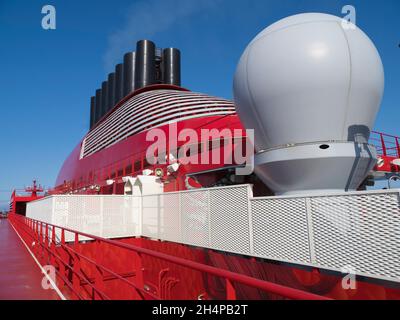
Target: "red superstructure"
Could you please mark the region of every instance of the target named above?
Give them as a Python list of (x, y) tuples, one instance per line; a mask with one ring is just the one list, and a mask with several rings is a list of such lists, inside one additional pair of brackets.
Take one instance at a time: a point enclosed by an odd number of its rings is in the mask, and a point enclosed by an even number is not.
[[(146, 151), (153, 141), (146, 141), (146, 134), (150, 128), (156, 128), (165, 132), (168, 140), (171, 121), (176, 123), (178, 133), (187, 128), (196, 130), (199, 137), (201, 129), (218, 129), (241, 130), (240, 134), (232, 137), (234, 147), (246, 140), (246, 134), (238, 116), (235, 112), (232, 102), (222, 99), (191, 92), (186, 89), (168, 85), (156, 85), (137, 90), (125, 98), (112, 109), (88, 134), (76, 147), (65, 162), (58, 176), (55, 189), (50, 193), (109, 194), (123, 194), (123, 177), (140, 175), (146, 169), (154, 170), (160, 168), (165, 169), (169, 162), (165, 165), (152, 165), (146, 162)], [(176, 174), (168, 178), (165, 191), (174, 191), (185, 190), (192, 187), (207, 187), (219, 185), (234, 184), (235, 182), (228, 179), (234, 165), (212, 164), (207, 165), (197, 164), (182, 165)], [(399, 141), (397, 137), (377, 132), (372, 132), (371, 143), (376, 145), (378, 153), (383, 162), (379, 162), (374, 170), (382, 175), (386, 173), (397, 173), (400, 167), (392, 162), (400, 157)], [(145, 115), (148, 119), (142, 126), (142, 130), (129, 135), (129, 131), (118, 141), (113, 141), (113, 137), (119, 133), (119, 126), (129, 125), (129, 118), (126, 114), (127, 110), (119, 110), (123, 108), (127, 109), (135, 100), (144, 105)], [(253, 175), (237, 182), (242, 183), (250, 182), (258, 184), (256, 190), (260, 190), (260, 195), (269, 195), (270, 191)], [(167, 105), (169, 109), (168, 118), (162, 120), (157, 123), (148, 114), (148, 109), (153, 109), (157, 116)], [(94, 146), (102, 145), (100, 140), (108, 138), (103, 147), (85, 152), (87, 148), (87, 140), (91, 139)], [(112, 117), (120, 111), (122, 118), (118, 124)], [(199, 152), (197, 156), (202, 152), (203, 148), (199, 143)], [(175, 149), (180, 147), (185, 142), (179, 142)], [(111, 185), (107, 184), (108, 179), (115, 182)], [(211, 144), (211, 139), (202, 142)], [(224, 147), (220, 151), (223, 157)], [(199, 108), (193, 111), (194, 106)], [(108, 121), (110, 126), (107, 132)], [(185, 105), (180, 107), (183, 101)], [(185, 114), (189, 111), (189, 117)], [(99, 132), (96, 137), (96, 130)]]
[[(23, 220), (15, 215), (11, 215), (11, 220), (28, 244), (34, 239), (41, 239), (31, 248), (43, 264), (58, 264), (57, 282), (66, 297), (76, 299), (218, 299), (232, 298), (247, 299), (315, 298), (310, 293), (331, 298), (348, 299), (400, 299), (400, 290), (395, 285), (365, 280), (359, 281), (357, 291), (347, 291), (342, 288), (342, 279), (340, 275), (315, 268), (300, 267), (287, 263), (257, 259), (169, 242), (161, 242), (144, 238), (129, 238), (116, 241), (103, 239), (91, 236), (95, 241), (83, 244), (76, 241), (68, 244), (64, 243), (58, 249), (48, 242), (56, 234), (50, 225), (31, 220)], [(240, 129), (242, 134), (232, 137), (234, 146), (242, 144), (246, 136), (232, 103), (226, 100), (195, 93), (174, 86), (158, 85), (136, 91), (123, 100), (98, 123), (78, 145), (65, 162), (57, 179), (56, 188), (49, 193), (59, 194), (124, 194), (124, 177), (141, 175), (145, 169), (153, 171), (160, 167), (166, 173), (169, 162), (164, 165), (149, 165), (146, 160), (146, 150), (151, 143), (145, 140), (148, 129), (156, 127), (145, 123), (156, 121), (148, 114), (148, 108), (153, 108), (158, 112), (170, 107), (169, 118), (160, 120), (155, 126), (169, 134), (171, 121), (175, 122), (178, 132), (188, 127), (197, 131), (204, 129)], [(253, 183), (255, 192), (266, 196), (271, 192), (253, 175), (235, 181), (230, 179), (234, 165), (227, 166), (218, 164), (192, 164), (182, 166), (172, 175), (164, 177), (165, 192), (238, 183)], [(120, 141), (104, 140), (121, 134), (118, 126), (124, 126), (132, 118), (138, 117), (137, 111), (128, 117), (126, 113), (135, 106), (135, 100), (146, 105), (144, 129), (126, 137), (121, 135)], [(13, 208), (17, 208), (19, 203), (39, 199), (37, 193), (43, 190), (35, 185), (27, 190), (32, 195), (22, 198), (13, 194)], [(377, 171), (397, 172), (397, 166), (376, 167)], [(387, 162), (388, 150), (380, 152)], [(74, 256), (79, 262), (67, 260), (68, 255)], [(139, 277), (135, 276), (139, 270), (147, 270)], [(88, 147), (99, 147), (103, 142), (104, 146), (94, 151)], [(196, 109), (188, 118), (186, 111)], [(380, 151), (386, 146), (384, 140), (379, 140), (382, 144)], [(127, 267), (129, 261), (134, 261), (133, 267)], [(225, 147), (221, 144), (220, 151), (222, 156)], [(107, 134), (107, 130), (113, 131), (112, 136)], [(119, 110), (121, 114), (119, 122), (117, 117)], [(98, 139), (91, 145), (91, 139)], [(186, 286), (189, 278), (191, 285)], [(199, 154), (203, 151), (199, 145)], [(101, 266), (100, 273), (96, 266)]]
[[(65, 246), (65, 250), (80, 255), (82, 259), (93, 262), (85, 265), (86, 270), (94, 280), (96, 272), (90, 264), (102, 264), (97, 260), (99, 249), (102, 253), (102, 261), (110, 261), (104, 266), (117, 274), (108, 281), (110, 286), (94, 288), (102, 293), (90, 295), (84, 285), (77, 286), (62, 279), (63, 287), (67, 286), (71, 297), (80, 298), (164, 298), (173, 299), (188, 298), (223, 299), (227, 297), (226, 280), (221, 281), (209, 276), (205, 269), (209, 267), (224, 273), (229, 271), (282, 285), (332, 298), (349, 299), (400, 299), (400, 290), (392, 287), (368, 281), (359, 281), (357, 290), (348, 292), (342, 288), (340, 275), (332, 274), (316, 268), (306, 268), (280, 262), (257, 259), (199, 248), (194, 248), (177, 243), (161, 242), (143, 238), (120, 239), (117, 244), (101, 239), (88, 244), (71, 243)], [(141, 175), (145, 169), (153, 171), (160, 167), (166, 173), (168, 164), (162, 165), (149, 165), (146, 160), (146, 150), (151, 143), (146, 141), (146, 134), (150, 128), (156, 127), (166, 132), (168, 138), (171, 122), (175, 122), (179, 131), (189, 127), (199, 132), (203, 129), (243, 129), (232, 103), (225, 100), (191, 92), (185, 89), (166, 85), (155, 85), (136, 91), (121, 101), (92, 129), (73, 151), (64, 164), (57, 179), (56, 188), (50, 193), (59, 194), (124, 194), (124, 177)], [(272, 194), (253, 174), (236, 182), (229, 179), (235, 165), (227, 166), (219, 164), (191, 164), (180, 166), (176, 174), (164, 177), (164, 192), (239, 183), (251, 183), (255, 185), (254, 191), (262, 195)], [(129, 280), (132, 269), (123, 267), (132, 258), (147, 271), (138, 281), (145, 281), (139, 287), (147, 290), (132, 291), (128, 289), (134, 284), (127, 283), (127, 292), (118, 290), (114, 287)], [(134, 119), (141, 116), (135, 108), (135, 100), (146, 107), (145, 119), (142, 130), (125, 137), (120, 128), (129, 123), (130, 118)], [(245, 299), (273, 298), (279, 300), (282, 296), (239, 285), (234, 292), (235, 297)], [(153, 108), (157, 113), (169, 107), (169, 118), (155, 121), (148, 110)], [(26, 221), (25, 232), (27, 238), (38, 236), (33, 233), (38, 227), (37, 221)], [(189, 261), (194, 261), (205, 267), (199, 273), (191, 270)], [(236, 146), (245, 139), (245, 130), (233, 139)], [(188, 263), (182, 270), (177, 257), (187, 259)], [(396, 172), (396, 167), (377, 168), (375, 170)], [(42, 258), (51, 260), (55, 258), (54, 253), (50, 251)], [(85, 280), (78, 275), (71, 274), (71, 279), (80, 278), (81, 283)], [(187, 276), (191, 279), (191, 286), (185, 286)], [(46, 225), (47, 238), (51, 237), (49, 226)], [(197, 110), (188, 117), (186, 111)], [(113, 248), (127, 245), (126, 250)], [(118, 141), (113, 141), (112, 137), (120, 137)], [(157, 258), (159, 254), (167, 260)], [(146, 254), (138, 254), (142, 249)], [(219, 150), (223, 154), (224, 146)], [(146, 121), (155, 125), (147, 125)], [(118, 121), (118, 111), (121, 115)], [(212, 112), (222, 112), (217, 115)], [(136, 113), (129, 110), (135, 109)]]
[(25, 215), (26, 209), (26, 203), (42, 198), (44, 190), (42, 186), (38, 185), (36, 180), (34, 180), (32, 186), (26, 188), (22, 191), (14, 190), (11, 196), (10, 205), (10, 213), (13, 214)]
[[(180, 132), (188, 128), (195, 130), (200, 138), (202, 129), (217, 130), (228, 129), (238, 133), (231, 135), (233, 148), (237, 147), (242, 144), (246, 136), (241, 123), (235, 112), (233, 103), (227, 100), (191, 92), (185, 89), (167, 85), (154, 85), (136, 91), (123, 100), (98, 123), (78, 145), (65, 162), (58, 176), (55, 189), (51, 193), (70, 193), (89, 194), (93, 193), (108, 194), (123, 194), (123, 177), (140, 175), (144, 170), (149, 169), (153, 171), (157, 168), (166, 169), (170, 161), (163, 165), (152, 165), (146, 162), (146, 151), (153, 141), (146, 141), (146, 135), (151, 128), (156, 128), (165, 132), (168, 141), (170, 136), (171, 123), (176, 123), (176, 131)], [(214, 164), (191, 164), (179, 167), (179, 171), (167, 178), (168, 182), (165, 186), (165, 191), (172, 191), (185, 190), (191, 187), (205, 187), (224, 184), (220, 181), (228, 177), (235, 165)], [(209, 149), (213, 140), (210, 136), (206, 141), (200, 141), (197, 154), (190, 157), (198, 157), (203, 150), (205, 143), (209, 142)], [(166, 150), (168, 155), (185, 143), (181, 141), (173, 148)], [(141, 126), (135, 130), (133, 123), (137, 122), (137, 118), (143, 118)], [(222, 157), (224, 152), (224, 147), (219, 147)], [(256, 179), (253, 175), (249, 181), (254, 183)], [(107, 184), (108, 179), (115, 182), (111, 185)], [(153, 109), (153, 115), (149, 112)], [(240, 183), (246, 182), (242, 179)]]
[[(141, 236), (117, 238), (96, 236), (82, 231), (24, 216), (26, 203), (39, 199), (43, 188), (34, 186), (26, 189), (30, 196), (22, 197), (13, 192), (10, 221), (41, 265), (52, 265), (55, 269), (56, 277), (55, 281), (65, 297), (73, 299), (312, 299), (400, 299), (400, 287), (398, 283), (366, 276), (359, 278), (355, 290), (346, 290), (343, 286), (343, 276), (337, 271), (311, 265), (247, 255), (240, 252), (215, 250), (211, 247), (190, 245), (153, 237)], [(91, 128), (65, 161), (58, 175), (54, 189), (48, 191), (50, 195), (133, 195), (125, 190), (127, 179), (146, 176), (158, 177), (162, 184), (162, 193), (223, 186), (252, 185), (254, 196), (269, 196), (274, 195), (255, 174), (236, 176), (234, 170), (244, 165), (235, 161), (224, 161), (240, 149), (242, 154), (249, 139), (231, 101), (190, 91), (165, 80), (159, 73), (166, 72), (159, 55), (151, 58), (156, 65), (141, 79), (145, 83), (148, 75), (157, 74), (152, 81), (116, 100), (104, 94), (107, 82), (91, 101)], [(400, 170), (398, 161), (400, 157), (399, 138), (374, 132), (370, 141), (376, 145), (380, 159), (373, 172), (374, 176), (388, 178)], [(165, 134), (166, 146), (157, 149), (149, 156), (148, 151), (155, 141), (151, 136), (156, 130)], [(196, 160), (207, 151), (219, 155), (221, 161), (215, 163), (198, 161), (182, 162), (183, 158)], [(193, 143), (188, 136), (179, 138), (179, 133), (189, 130), (201, 139)], [(166, 162), (151, 164), (148, 160), (162, 154)], [(64, 210), (61, 222), (68, 214), (68, 202), (59, 205)], [(183, 155), (177, 152), (184, 145), (192, 146)], [(137, 50), (155, 45), (145, 41)], [(204, 130), (219, 132), (216, 136), (203, 134)], [(126, 65), (132, 66), (132, 54), (127, 57)], [(175, 60), (177, 53), (171, 51), (168, 59)], [(359, 188), (363, 189), (370, 183), (369, 178)], [(132, 71), (130, 67), (131, 76), (128, 80), (132, 84)], [(224, 130), (230, 133), (221, 135)], [(173, 78), (178, 74), (171, 72)], [(74, 241), (66, 240), (72, 236)]]

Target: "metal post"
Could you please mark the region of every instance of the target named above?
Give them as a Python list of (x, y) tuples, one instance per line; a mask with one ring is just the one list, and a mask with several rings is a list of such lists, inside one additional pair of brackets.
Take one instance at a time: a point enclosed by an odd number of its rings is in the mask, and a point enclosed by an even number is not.
[(226, 279), (226, 296), (227, 300), (235, 300), (237, 299), (236, 295), (236, 291), (232, 283), (229, 279)]
[(50, 260), (51, 266), (52, 264), (55, 268), (55, 256), (54, 256), (56, 252), (56, 243), (55, 245), (56, 239), (56, 232), (55, 227), (52, 227), (52, 236), (50, 248), (51, 256)]
[(42, 222), (39, 222), (38, 225), (37, 244), (38, 242), (38, 255), (37, 257), (40, 262), (41, 262), (43, 253), (42, 240)]
[(316, 257), (314, 245), (314, 233), (312, 217), (312, 206), (311, 201), (312, 203), (312, 198), (306, 198), (305, 201), (307, 219), (308, 231), (308, 237), (310, 253), (310, 262), (312, 263), (316, 263)]
[(134, 255), (134, 262), (136, 279), (136, 284), (139, 289), (143, 289), (144, 287), (144, 280), (143, 276), (142, 259), (141, 254), (137, 252), (135, 252)]
[(45, 224), (45, 254), (47, 255), (46, 264), (48, 264), (50, 259), (50, 255), (51, 256), (48, 250), (46, 249), (49, 249), (49, 241), (48, 226), (49, 228), (48, 224)]
[[(80, 283), (80, 278), (78, 275), (78, 274), (80, 271), (80, 259), (78, 255), (74, 253), (73, 258), (73, 273), (72, 277), (73, 287), (77, 299), (79, 299)], [(74, 245), (74, 250), (78, 251), (79, 240), (79, 236), (76, 232), (75, 234)]]
[[(65, 265), (64, 263), (66, 262), (64, 258), (65, 256), (65, 248), (63, 247), (65, 244), (65, 232), (63, 228), (61, 231), (61, 245), (62, 245), (60, 257), (61, 257), (60, 268), (60, 275), (61, 273), (62, 277), (66, 277), (66, 270)], [(61, 288), (63, 288), (65, 284), (66, 285), (65, 281), (62, 281), (61, 284)]]
[(101, 293), (104, 293), (104, 283), (103, 272), (99, 265), (102, 265), (103, 261), (103, 255), (101, 242), (98, 240), (95, 241), (96, 251), (96, 259), (98, 264), (96, 267), (95, 284), (95, 288), (98, 290), (94, 292), (93, 299), (103, 300), (103, 297)]
[(382, 148), (383, 156), (387, 156), (387, 152), (385, 144), (384, 138), (382, 133), (380, 133), (380, 137)]

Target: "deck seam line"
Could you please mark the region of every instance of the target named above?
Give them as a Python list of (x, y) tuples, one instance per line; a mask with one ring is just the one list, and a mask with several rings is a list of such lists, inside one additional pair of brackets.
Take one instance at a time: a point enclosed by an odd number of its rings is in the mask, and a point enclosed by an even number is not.
[(10, 224), (22, 242), (34, 260), (41, 270), (41, 271), (49, 281), (53, 288), (61, 299), (62, 300), (67, 300), (60, 290), (54, 282), (49, 276), (48, 274), (43, 268), (32, 252), (27, 245), (23, 239), (15, 228), (11, 222), (10, 223)]

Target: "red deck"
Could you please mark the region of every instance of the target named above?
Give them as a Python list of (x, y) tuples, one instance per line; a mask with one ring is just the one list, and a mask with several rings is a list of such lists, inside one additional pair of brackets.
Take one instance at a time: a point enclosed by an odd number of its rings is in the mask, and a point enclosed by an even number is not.
[(9, 219), (0, 219), (0, 300), (38, 300), (59, 299), (58, 294), (53, 290), (44, 290), (41, 285), (43, 277), (41, 270), (22, 241), (21, 241), (8, 220)]

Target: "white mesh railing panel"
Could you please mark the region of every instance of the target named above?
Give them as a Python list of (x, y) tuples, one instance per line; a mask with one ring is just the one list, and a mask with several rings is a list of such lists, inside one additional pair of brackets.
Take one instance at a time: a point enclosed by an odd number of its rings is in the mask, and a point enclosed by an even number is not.
[(340, 269), (344, 267), (353, 268), (358, 274), (373, 275), (390, 279), (396, 278), (400, 280), (400, 210), (398, 193), (382, 193), (380, 194), (366, 194), (346, 196), (313, 198), (311, 202), (311, 212), (313, 224), (313, 241), (315, 252), (315, 263), (326, 268)]
[[(44, 198), (37, 201), (34, 201), (27, 204), (26, 215), (29, 218), (33, 218), (40, 221), (47, 223), (52, 223), (53, 211), (53, 199), (51, 198)], [(56, 232), (56, 239), (60, 237), (61, 235), (62, 234)], [(43, 232), (45, 232), (45, 230), (43, 227)]]
[(227, 188), (209, 190), (210, 206), (210, 247), (220, 250), (245, 254), (250, 254), (250, 245), (249, 210), (248, 205), (249, 199), (248, 187)]
[[(31, 218), (96, 236), (111, 238), (131, 237), (139, 235), (139, 221), (138, 216), (140, 212), (140, 208), (138, 204), (140, 197), (124, 196), (80, 195), (58, 195), (42, 199), (28, 204), (27, 209), (27, 216)], [(74, 241), (74, 233), (66, 231), (65, 236), (66, 241)], [(58, 229), (57, 234), (57, 239), (61, 239), (61, 233)], [(90, 238), (80, 237), (79, 240), (87, 240)]]
[(208, 193), (205, 189), (200, 191), (196, 191), (186, 192), (181, 194), (181, 209), (182, 214), (181, 219), (182, 242), (185, 243), (197, 246), (206, 247), (210, 247), (209, 236), (209, 198)]
[[(125, 199), (130, 199), (131, 205), (131, 211), (127, 216), (127, 220), (128, 222), (131, 226), (129, 230), (131, 230), (131, 232), (126, 232), (137, 236), (141, 236), (142, 234), (142, 229), (141, 231), (142, 225), (142, 209), (141, 204), (142, 200), (141, 197), (135, 196), (125, 196)], [(125, 201), (125, 205), (129, 205), (126, 203)]]
[(258, 256), (267, 258), (287, 261), (310, 262), (309, 234), (308, 230), (307, 215), (305, 199), (271, 199), (263, 198), (259, 199), (255, 198), (251, 200), (253, 232), (253, 242), (254, 254)]
[(154, 238), (154, 239), (158, 238), (159, 213), (159, 195), (150, 195), (146, 196), (142, 196), (142, 235), (150, 238)]
[(103, 237), (112, 238), (117, 238), (126, 237), (138, 234), (138, 222), (134, 220), (133, 213), (133, 205), (132, 200), (136, 198), (126, 197), (121, 196), (119, 197), (114, 197), (110, 196), (103, 199), (102, 234)]
[[(292, 196), (254, 198), (250, 196), (250, 185), (203, 189), (143, 196), (79, 196), (69, 195), (53, 196), (29, 203), (27, 209), (27, 217), (91, 234), (109, 238), (140, 236), (263, 258), (314, 266), (337, 271), (350, 268), (358, 274), (388, 280), (400, 281), (400, 203), (398, 190), (357, 192), (325, 196), (312, 196), (308, 197)], [(74, 240), (72, 234), (66, 233), (66, 241)]]
[[(101, 211), (102, 201), (102, 197), (90, 196), (58, 196), (54, 198), (54, 203), (53, 224), (63, 226), (67, 228), (98, 236), (102, 236), (102, 216)], [(67, 241), (71, 241), (74, 239), (74, 235), (67, 231), (65, 235)], [(83, 239), (87, 238), (80, 238)]]
[(175, 242), (181, 242), (182, 240), (181, 228), (180, 221), (181, 217), (180, 206), (180, 193), (173, 193), (169, 194), (167, 193), (160, 195), (160, 208), (159, 215), (160, 213), (159, 222), (159, 238), (165, 240)]
[(54, 200), (50, 197), (46, 198), (31, 202), (27, 204), (26, 215), (28, 218), (32, 218), (41, 221), (48, 223), (51, 223), (53, 214), (52, 215), (53, 206), (52, 201)]

